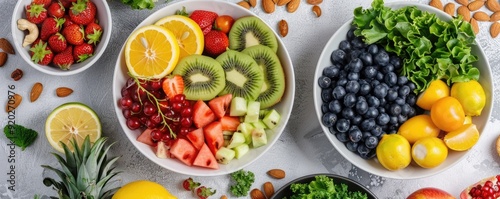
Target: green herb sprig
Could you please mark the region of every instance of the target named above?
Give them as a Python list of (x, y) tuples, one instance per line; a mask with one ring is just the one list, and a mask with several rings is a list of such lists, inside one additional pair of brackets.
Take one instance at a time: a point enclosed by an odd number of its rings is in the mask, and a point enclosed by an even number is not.
[(34, 142), (37, 137), (38, 133), (35, 131), (22, 126), (17, 124), (13, 125), (6, 125), (4, 128), (4, 132), (7, 138), (13, 142), (16, 146), (21, 147), (21, 150), (23, 150)]
[(255, 180), (255, 176), (253, 172), (249, 171), (239, 170), (237, 171), (230, 174), (230, 175), (235, 182), (236, 183), (230, 186), (230, 190), (233, 195), (237, 197), (247, 196), (250, 190), (251, 185), (253, 184)]

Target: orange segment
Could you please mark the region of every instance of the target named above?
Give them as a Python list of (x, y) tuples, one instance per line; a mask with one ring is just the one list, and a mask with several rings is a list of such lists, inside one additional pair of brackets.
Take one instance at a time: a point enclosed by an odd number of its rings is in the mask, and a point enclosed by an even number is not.
[(199, 25), (193, 20), (187, 17), (180, 15), (170, 15), (159, 20), (155, 24), (166, 28), (172, 32), (175, 36), (178, 42), (180, 49), (180, 55), (179, 59), (192, 54), (202, 54), (204, 47), (204, 36), (202, 31)]
[(448, 132), (444, 137), (443, 139), (445, 143), (448, 147), (449, 148), (456, 151), (464, 151), (469, 149), (473, 147), (477, 142), (479, 138), (479, 133), (475, 124), (466, 124), (456, 130)]
[(125, 59), (128, 70), (133, 75), (140, 78), (161, 78), (172, 72), (178, 62), (179, 56), (179, 46), (175, 37), (172, 32), (160, 26), (153, 25), (149, 25), (140, 28), (132, 33), (127, 41), (125, 48)]

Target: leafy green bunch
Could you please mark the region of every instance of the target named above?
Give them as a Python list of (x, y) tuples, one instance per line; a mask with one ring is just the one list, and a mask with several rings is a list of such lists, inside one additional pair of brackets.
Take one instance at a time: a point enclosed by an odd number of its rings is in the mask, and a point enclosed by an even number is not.
[(367, 194), (357, 191), (352, 192), (348, 190), (348, 186), (344, 184), (334, 184), (333, 179), (327, 176), (323, 175), (317, 175), (314, 180), (308, 183), (295, 183), (290, 186), (290, 188), (293, 194), (289, 199), (306, 199), (310, 198), (333, 199), (368, 199)]

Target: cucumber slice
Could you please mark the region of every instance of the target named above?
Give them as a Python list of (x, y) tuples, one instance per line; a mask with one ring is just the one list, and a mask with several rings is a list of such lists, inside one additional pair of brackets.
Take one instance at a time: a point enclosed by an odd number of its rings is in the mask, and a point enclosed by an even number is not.
[(218, 162), (222, 164), (227, 164), (235, 157), (236, 153), (236, 152), (232, 150), (225, 147), (221, 147), (217, 152), (215, 156), (215, 157), (217, 161)]
[(281, 118), (281, 116), (275, 109), (271, 109), (262, 120), (265, 125), (270, 129), (272, 129), (276, 127)]
[(232, 101), (231, 99), (230, 112), (230, 116), (243, 116), (246, 114), (247, 110), (247, 102), (245, 98), (239, 97), (233, 97)]
[(235, 151), (235, 158), (238, 159), (239, 159), (249, 151), (249, 145), (245, 144), (242, 144), (232, 149)]
[(229, 142), (229, 146), (228, 144), (227, 148), (231, 148), (230, 149), (238, 146), (245, 143), (246, 141), (245, 136), (241, 133), (237, 132), (235, 133), (234, 133)]
[(259, 147), (267, 144), (267, 136), (265, 130), (262, 128), (255, 128), (252, 132), (252, 144), (253, 148), (257, 148)]
[(246, 144), (250, 144), (252, 140), (251, 139), (251, 132), (253, 131), (254, 127), (252, 124), (243, 122), (244, 123), (240, 123), (237, 129), (237, 132), (239, 132), (243, 134), (245, 138), (246, 141), (245, 142)]
[(250, 123), (256, 122), (259, 120), (260, 102), (256, 101), (249, 101), (247, 106), (247, 110), (244, 121)]

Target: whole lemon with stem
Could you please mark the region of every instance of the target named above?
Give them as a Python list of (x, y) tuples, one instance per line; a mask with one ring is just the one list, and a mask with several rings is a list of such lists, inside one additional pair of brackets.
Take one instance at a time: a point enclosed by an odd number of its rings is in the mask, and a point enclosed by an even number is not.
[(411, 160), (411, 148), (410, 144), (406, 138), (400, 135), (396, 134), (385, 134), (380, 141), (376, 148), (376, 152), (378, 161), (382, 164), (382, 166), (389, 170), (397, 170), (405, 168), (410, 164)]

